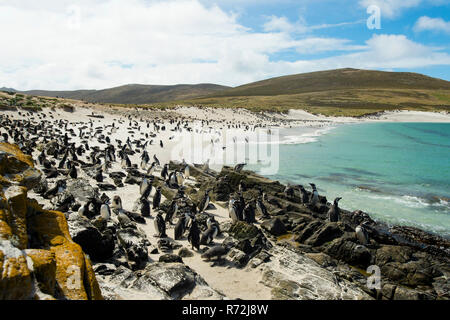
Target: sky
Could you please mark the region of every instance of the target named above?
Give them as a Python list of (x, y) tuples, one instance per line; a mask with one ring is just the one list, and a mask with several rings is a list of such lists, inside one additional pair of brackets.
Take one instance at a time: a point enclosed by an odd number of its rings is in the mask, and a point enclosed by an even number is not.
[(236, 86), (277, 76), (350, 67), (375, 70), (416, 72), (450, 81), (450, 1), (444, 0), (158, 0), (0, 0), (0, 86), (22, 90), (53, 90), (102, 89), (131, 83), (168, 85), (179, 84), (213, 83), (230, 86)]

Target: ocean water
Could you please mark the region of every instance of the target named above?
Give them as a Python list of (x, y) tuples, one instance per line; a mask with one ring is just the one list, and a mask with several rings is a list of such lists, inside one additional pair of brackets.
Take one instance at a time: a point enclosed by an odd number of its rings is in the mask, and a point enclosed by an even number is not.
[[(314, 182), (317, 186), (320, 194), (325, 195), (329, 201), (339, 196), (343, 198), (340, 202), (340, 206), (349, 210), (362, 210), (370, 214), (373, 219), (393, 224), (415, 226), (450, 238), (450, 123), (359, 123), (342, 125), (320, 129), (308, 129), (302, 128), (286, 129), (280, 130), (280, 167), (278, 173), (267, 177), (284, 183), (301, 184), (310, 191), (309, 182)], [(250, 166), (246, 169), (259, 171), (258, 166)]]

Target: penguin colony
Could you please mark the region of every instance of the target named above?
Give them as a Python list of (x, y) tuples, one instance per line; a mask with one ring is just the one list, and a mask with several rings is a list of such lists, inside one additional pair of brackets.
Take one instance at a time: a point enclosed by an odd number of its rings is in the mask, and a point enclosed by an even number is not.
[[(183, 169), (171, 171), (168, 163), (162, 164), (156, 155), (150, 153), (158, 148), (164, 149), (164, 142), (157, 138), (160, 132), (168, 130), (175, 132), (192, 131), (188, 121), (169, 120), (169, 124), (161, 119), (147, 120), (137, 120), (130, 117), (119, 117), (107, 125), (98, 120), (71, 122), (59, 118), (56, 110), (47, 114), (24, 112), (21, 120), (14, 120), (5, 115), (0, 115), (1, 129), (1, 139), (5, 142), (17, 144), (24, 153), (32, 155), (48, 181), (53, 180), (54, 186), (43, 186), (38, 193), (44, 198), (59, 204), (61, 211), (77, 209), (78, 214), (85, 217), (100, 215), (103, 220), (108, 221), (114, 216), (120, 221), (132, 220), (141, 224), (153, 220), (155, 236), (160, 238), (187, 239), (193, 250), (201, 253), (203, 258), (208, 260), (215, 257), (219, 259), (226, 255), (229, 248), (221, 245), (215, 245), (215, 241), (221, 234), (220, 226), (210, 211), (211, 204), (211, 189), (205, 190), (200, 200), (190, 212), (179, 211), (179, 200), (188, 197), (184, 192), (185, 184), (196, 180), (191, 175), (191, 166), (182, 159)], [(244, 221), (251, 224), (260, 222), (271, 218), (265, 204), (269, 200), (261, 190), (256, 198), (246, 202), (241, 193), (246, 189), (241, 183), (237, 192), (229, 196), (228, 208), (230, 221)], [(68, 203), (60, 203), (59, 197), (67, 187), (67, 179), (77, 179), (86, 174), (97, 182), (96, 196), (75, 208)], [(132, 179), (132, 172), (143, 178), (139, 182), (139, 191), (134, 199), (126, 199), (126, 205), (137, 200), (139, 206), (137, 210), (129, 211), (124, 209), (124, 204), (119, 196), (115, 196), (111, 199), (104, 193), (100, 195), (101, 191), (113, 191), (123, 187), (123, 178)], [(302, 203), (313, 211), (320, 210), (320, 199), (316, 185), (311, 182), (311, 197), (302, 185), (287, 186), (284, 193), (287, 198), (293, 198), (298, 192)], [(176, 191), (176, 195), (170, 203), (168, 210), (160, 210), (163, 198), (161, 185), (155, 186), (156, 182)], [(336, 198), (327, 214), (329, 222), (338, 222), (341, 218), (338, 203), (341, 198)], [(356, 238), (364, 245), (369, 243), (368, 226), (360, 225), (355, 230)], [(208, 213), (207, 230), (201, 233), (196, 217), (198, 213)], [(126, 140), (113, 138), (121, 127), (125, 127), (129, 134)], [(140, 163), (133, 163), (129, 156), (140, 152)], [(235, 172), (241, 172), (246, 164), (241, 162), (234, 167)], [(211, 130), (208, 121), (201, 121), (202, 128)], [(209, 170), (209, 160), (202, 165), (205, 172)], [(246, 130), (254, 130), (260, 125), (246, 126)], [(228, 128), (242, 126), (229, 123)], [(122, 170), (112, 171), (113, 166)], [(42, 145), (50, 146), (43, 150)], [(114, 183), (106, 183), (109, 179)], [(202, 251), (201, 246), (207, 247)]]

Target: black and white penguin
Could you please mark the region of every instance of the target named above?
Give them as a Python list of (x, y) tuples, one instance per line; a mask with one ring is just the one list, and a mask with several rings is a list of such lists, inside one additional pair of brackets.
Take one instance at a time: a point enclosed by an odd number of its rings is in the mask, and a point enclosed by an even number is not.
[(195, 218), (193, 218), (192, 221), (189, 231), (188, 240), (192, 247), (192, 249), (196, 248), (198, 252), (200, 249), (200, 230), (198, 226), (198, 224)]
[(148, 175), (153, 175), (154, 171), (155, 173), (156, 165), (157, 165), (156, 162), (153, 162), (148, 169), (147, 172)]
[(103, 181), (103, 170), (101, 169), (99, 169), (96, 174), (94, 178), (97, 182), (102, 183)]
[(118, 196), (114, 196), (111, 204), (111, 207), (116, 210), (121, 210), (123, 209), (122, 204), (121, 198)]
[(187, 181), (190, 177), (190, 169), (189, 165), (186, 165), (184, 169), (184, 176), (186, 180), (187, 178)]
[(159, 166), (161, 165), (159, 160), (156, 156), (155, 154), (153, 157), (154, 161), (158, 167)]
[(310, 183), (310, 184), (312, 188), (312, 192), (311, 196), (310, 201), (309, 200), (310, 205), (315, 206), (319, 203), (319, 195), (315, 184), (314, 183)]
[(211, 190), (209, 189), (205, 191), (205, 193), (198, 206), (199, 212), (199, 213), (203, 213), (208, 207), (210, 202), (210, 198), (209, 193)]
[(248, 203), (245, 207), (243, 213), (243, 220), (250, 224), (256, 222), (255, 215), (255, 208), (253, 203)]
[(239, 163), (241, 164), (237, 164), (234, 168), (234, 171), (240, 173), (246, 164), (244, 163)]
[(270, 216), (267, 211), (267, 209), (263, 202), (262, 196), (259, 196), (257, 200), (256, 201), (256, 206), (257, 210), (262, 217), (265, 218), (270, 218)]
[(140, 208), (141, 215), (144, 217), (151, 217), (151, 213), (150, 204), (147, 198), (146, 197), (142, 197), (140, 200), (141, 203)]
[(175, 240), (179, 240), (182, 239), (184, 232), (185, 234), (187, 222), (188, 219), (187, 214), (184, 214), (180, 216), (174, 229), (174, 238)]
[(210, 224), (207, 230), (201, 234), (200, 243), (202, 245), (207, 245), (211, 244), (216, 236), (218, 235), (219, 231), (219, 230), (216, 224)]
[(218, 245), (209, 249), (204, 253), (201, 256), (202, 259), (206, 259), (208, 261), (212, 259), (212, 258), (216, 258), (218, 260), (222, 259), (222, 257), (226, 255), (231, 250), (226, 246), (222, 245)]
[(288, 187), (287, 185), (284, 191), (285, 196), (288, 198), (293, 198), (294, 196), (294, 188), (292, 186), (288, 185)]
[(299, 191), (300, 189), (302, 203), (305, 204), (307, 204), (309, 201), (309, 197), (307, 192), (302, 185), (298, 185)]
[(141, 183), (140, 186), (140, 193), (141, 197), (146, 198), (150, 195), (152, 187), (152, 183), (146, 178), (144, 178)]
[(161, 187), (157, 187), (156, 190), (156, 192), (153, 198), (153, 202), (152, 207), (154, 209), (159, 208), (160, 205), (162, 192), (161, 191)]
[(71, 163), (71, 167), (69, 171), (69, 176), (73, 179), (77, 179), (78, 175), (77, 170), (74, 164), (75, 163)]
[(366, 228), (366, 223), (362, 223), (355, 228), (355, 233), (356, 237), (361, 244), (363, 245), (367, 245), (369, 242), (369, 236), (368, 232)]
[(167, 179), (168, 173), (168, 164), (165, 164), (161, 172), (161, 177), (165, 180)]
[(178, 210), (178, 205), (176, 200), (172, 200), (172, 201), (169, 208), (168, 212), (166, 213), (165, 222), (169, 222), (170, 225), (173, 225), (172, 219), (176, 214)]
[(160, 211), (158, 211), (157, 215), (154, 221), (155, 230), (156, 232), (155, 237), (164, 238), (166, 238), (167, 237), (166, 232), (166, 225), (162, 216), (162, 212)]
[(338, 203), (342, 198), (339, 197), (335, 199), (333, 204), (329, 210), (327, 214), (328, 220), (331, 222), (338, 222), (340, 219), (340, 210), (338, 206)]
[(233, 220), (231, 221), (236, 222), (240, 220), (239, 218), (240, 214), (239, 213), (240, 207), (235, 199), (231, 198), (229, 201), (229, 217)]
[(100, 213), (101, 217), (105, 220), (108, 221), (111, 216), (111, 214), (110, 209), (108, 204), (104, 204), (101, 206)]

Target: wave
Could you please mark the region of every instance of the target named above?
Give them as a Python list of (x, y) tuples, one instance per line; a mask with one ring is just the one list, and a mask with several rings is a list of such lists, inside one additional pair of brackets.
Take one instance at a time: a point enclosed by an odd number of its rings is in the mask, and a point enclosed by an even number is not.
[(430, 201), (429, 199), (423, 198), (416, 196), (407, 195), (399, 196), (388, 196), (374, 195), (370, 195), (369, 198), (379, 200), (390, 200), (402, 205), (412, 208), (428, 208), (433, 207), (439, 209), (450, 210), (450, 203), (443, 199), (439, 199), (439, 201)]
[(319, 137), (323, 135), (327, 134), (331, 131), (337, 127), (331, 126), (330, 127), (322, 128), (317, 130), (313, 132), (306, 133), (299, 135), (290, 135), (284, 136), (283, 140), (279, 141), (279, 144), (289, 145), (294, 144), (304, 144), (317, 142)]

